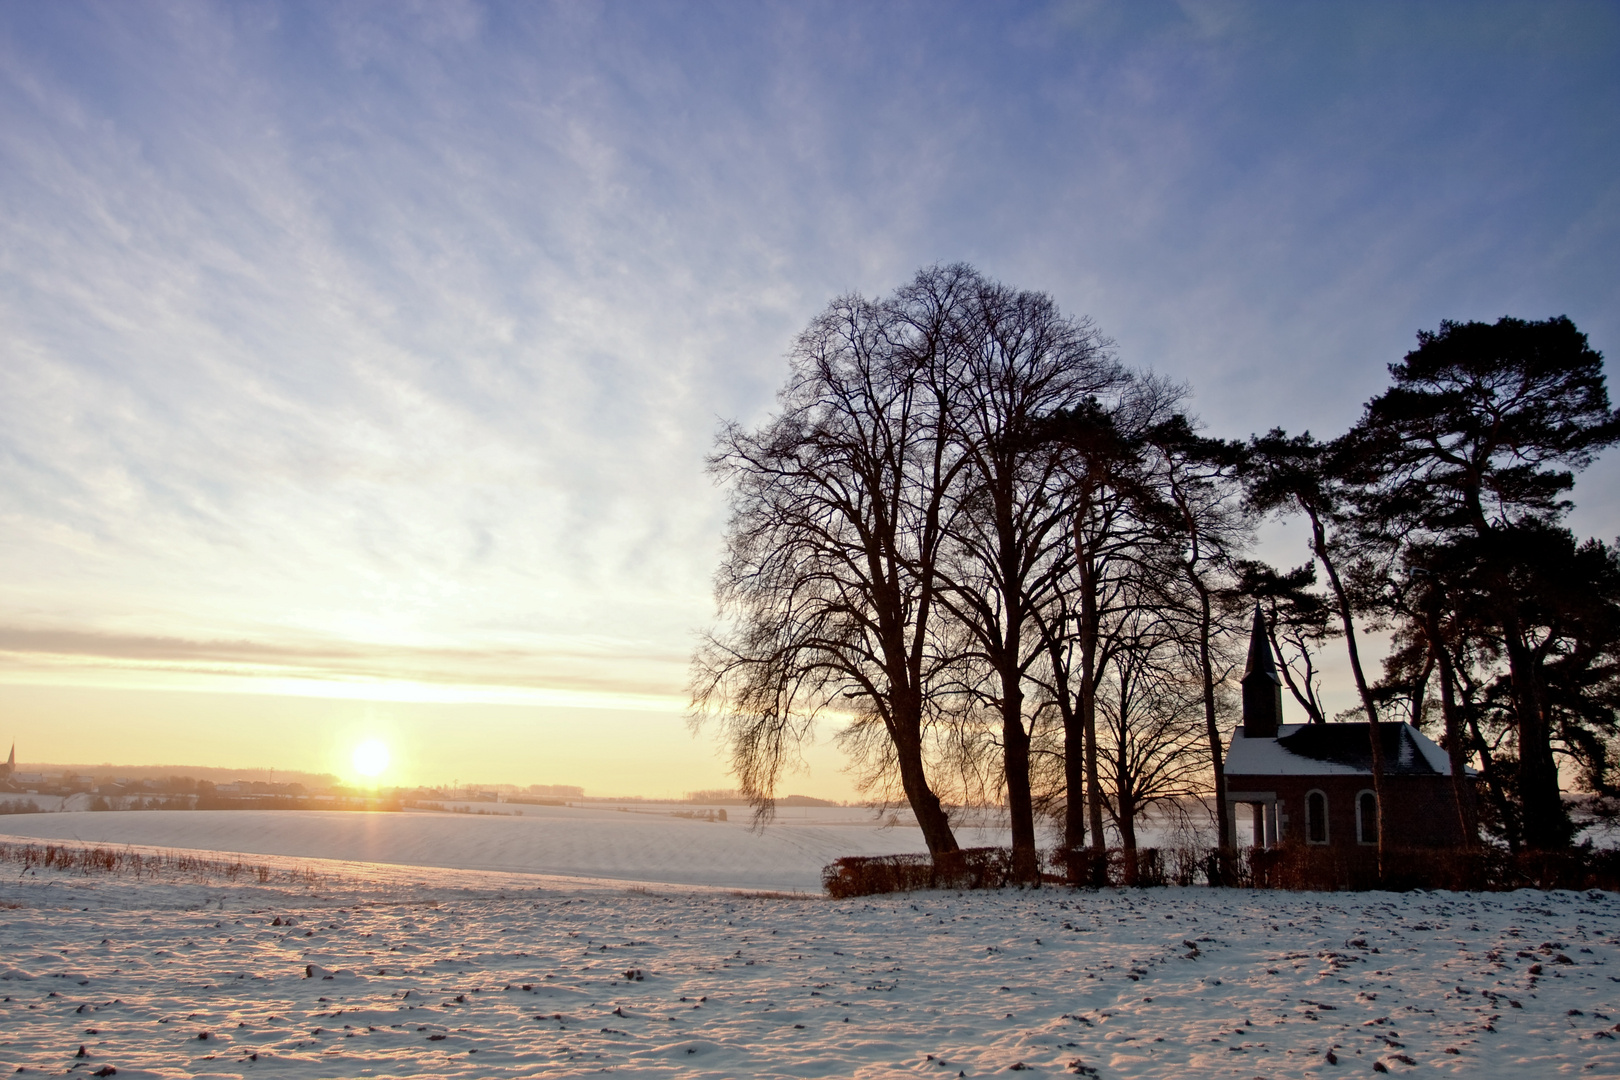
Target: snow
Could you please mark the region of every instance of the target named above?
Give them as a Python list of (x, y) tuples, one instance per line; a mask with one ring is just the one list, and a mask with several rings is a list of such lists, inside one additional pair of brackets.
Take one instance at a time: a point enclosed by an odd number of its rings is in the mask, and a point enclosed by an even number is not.
[[(1350, 765), (1308, 758), (1291, 752), (1279, 742), (1307, 725), (1301, 724), (1279, 725), (1277, 738), (1246, 738), (1241, 726), (1234, 729), (1224, 764), (1225, 772), (1235, 776), (1283, 775), (1288, 776), (1367, 775), (1367, 770)], [(1451, 776), (1450, 763), (1445, 751), (1421, 732), (1404, 724), (1407, 736), (1401, 743), (1402, 764), (1408, 764), (1414, 743), (1430, 767), (1442, 776)]]
[[(811, 889), (822, 862), (848, 853), (918, 850), (914, 825), (881, 826), (868, 811), (798, 808), (765, 831), (671, 816), (678, 809), (641, 806), (523, 807), (523, 816), (242, 811), (36, 814), (0, 820), (10, 833), (199, 852), (243, 852), (266, 873), (77, 874), (0, 862), (0, 1071), (122, 1077), (520, 1077), (598, 1074), (699, 1077), (1090, 1075), (1111, 1078), (1331, 1076), (1426, 1071), (1485, 1077), (1620, 1075), (1620, 897), (1608, 893), (1299, 894), (1207, 889), (929, 893), (836, 902), (813, 893), (735, 891)], [(988, 825), (967, 839), (994, 840)]]
[[(909, 815), (878, 818), (867, 808), (783, 808), (768, 829), (751, 830), (747, 808), (730, 807), (734, 820), (722, 823), (675, 816), (692, 808), (652, 804), (561, 806), (489, 804), (484, 814), (416, 812), (372, 813), (333, 811), (121, 811), (11, 815), (0, 819), (0, 832), (22, 837), (319, 858), (346, 861), (547, 874), (762, 890), (820, 892), (820, 869), (840, 856), (925, 851), (922, 835)], [(1006, 833), (997, 827), (960, 828), (959, 840), (965, 847), (1006, 843)]]
[[(1450, 759), (1445, 750), (1417, 729), (1408, 725), (1408, 734), (1422, 753), (1429, 765), (1437, 774), (1448, 777), (1452, 775)], [(1473, 775), (1473, 770), (1466, 770), (1464, 775)]]
[(1225, 773), (1236, 776), (1297, 775), (1358, 775), (1362, 771), (1352, 766), (1304, 758), (1291, 753), (1279, 743), (1278, 739), (1292, 734), (1303, 725), (1280, 725), (1278, 738), (1247, 738), (1241, 727), (1235, 729), (1229, 744), (1224, 764)]
[[(479, 871), (349, 865), (266, 856), (273, 884), (248, 878), (87, 876), (34, 870), (0, 885), (0, 1068), (57, 1074), (116, 1068), (119, 1078), (421, 1076), (450, 1078), (587, 1075), (734, 1077), (1069, 1075), (1086, 1068), (1103, 1077), (1329, 1076), (1434, 1070), (1468, 1076), (1614, 1075), (1620, 1002), (1620, 898), (1607, 894), (1293, 894), (1201, 889), (931, 893), (859, 901), (747, 896), (696, 886), (677, 891)], [(290, 871), (320, 875), (301, 884)]]

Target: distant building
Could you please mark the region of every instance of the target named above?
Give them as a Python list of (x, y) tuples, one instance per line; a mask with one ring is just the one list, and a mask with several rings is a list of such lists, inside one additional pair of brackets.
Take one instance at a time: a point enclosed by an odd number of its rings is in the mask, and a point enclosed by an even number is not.
[(579, 786), (547, 784), (530, 784), (526, 790), (527, 795), (557, 799), (581, 799), (584, 795), (583, 788)]
[[(1235, 832), (1237, 806), (1248, 805), (1253, 813), (1255, 846), (1303, 845), (1352, 852), (1376, 849), (1379, 806), (1373, 783), (1371, 725), (1365, 722), (1300, 724), (1282, 724), (1281, 684), (1261, 613), (1257, 607), (1242, 688), (1243, 724), (1233, 732), (1225, 761), (1225, 797)], [(1448, 754), (1421, 732), (1406, 722), (1384, 722), (1379, 725), (1384, 771), (1383, 790), (1391, 847), (1450, 848), (1468, 839), (1458, 811)], [(1467, 786), (1467, 820), (1474, 821), (1471, 785)], [(1235, 834), (1227, 842), (1238, 846)]]

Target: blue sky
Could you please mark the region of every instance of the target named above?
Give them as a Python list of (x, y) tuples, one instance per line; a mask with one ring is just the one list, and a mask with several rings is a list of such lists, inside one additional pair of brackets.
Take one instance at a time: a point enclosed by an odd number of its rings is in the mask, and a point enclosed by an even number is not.
[[(403, 779), (506, 779), (668, 792), (725, 783), (713, 746), (680, 722), (686, 655), (705, 621), (725, 508), (701, 467), (719, 420), (767, 415), (791, 338), (834, 294), (887, 292), (926, 263), (962, 260), (1095, 319), (1127, 362), (1186, 380), (1209, 431), (1232, 437), (1276, 425), (1331, 434), (1348, 424), (1422, 328), (1450, 319), (1569, 315), (1607, 355), (1620, 345), (1620, 8), (1612, 4), (1284, 4), (30, 3), (8, 0), (0, 14), (0, 739), (15, 732), (28, 759), (329, 767), (361, 733), (392, 739)], [(1581, 480), (1577, 527), (1610, 538), (1620, 531), (1620, 468), (1605, 461)], [(799, 789), (846, 792), (835, 757), (818, 755)]]

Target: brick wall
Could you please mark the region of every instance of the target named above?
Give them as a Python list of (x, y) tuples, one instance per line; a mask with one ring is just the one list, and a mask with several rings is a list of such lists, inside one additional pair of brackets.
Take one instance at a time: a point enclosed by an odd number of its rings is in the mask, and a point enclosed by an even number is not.
[[(1322, 791), (1327, 801), (1328, 848), (1357, 849), (1356, 800), (1359, 793), (1373, 788), (1371, 775), (1293, 776), (1271, 776), (1230, 774), (1225, 778), (1228, 792), (1274, 792), (1277, 796), (1280, 839), (1283, 845), (1306, 844), (1306, 795), (1313, 790)], [(1395, 848), (1448, 848), (1460, 845), (1465, 835), (1458, 815), (1450, 777), (1429, 776), (1385, 777), (1385, 812), (1388, 816), (1388, 843)], [(1475, 820), (1473, 805), (1469, 803), (1470, 820)], [(1370, 851), (1375, 837), (1367, 836)], [(1244, 810), (1238, 807), (1240, 820)]]

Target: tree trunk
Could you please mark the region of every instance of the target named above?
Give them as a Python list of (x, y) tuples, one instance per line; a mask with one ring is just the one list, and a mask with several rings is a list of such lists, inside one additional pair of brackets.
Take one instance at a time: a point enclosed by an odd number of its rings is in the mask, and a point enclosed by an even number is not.
[(1030, 780), (1030, 737), (1022, 721), (1023, 696), (1017, 671), (1003, 673), (1003, 730), (1004, 762), (1012, 840), (1013, 875), (1017, 882), (1038, 885), (1040, 880), (1039, 859), (1036, 844)]
[(1096, 692), (1097, 682), (1096, 657), (1099, 629), (1094, 562), (1080, 547), (1078, 517), (1076, 518), (1077, 562), (1080, 574), (1081, 608), (1080, 632), (1081, 654), (1080, 719), (1085, 759), (1085, 787), (1091, 834), (1091, 848), (1100, 855), (1104, 851), (1103, 808), (1096, 747)]
[(959, 851), (945, 808), (927, 781), (922, 756), (921, 723), (921, 700), (914, 694), (907, 694), (911, 700), (895, 702), (898, 723), (891, 733), (903, 790), (917, 820), (931, 855), (935, 857)]
[(1206, 729), (1213, 771), (1219, 841), (1217, 847), (1220, 872), (1224, 884), (1230, 877), (1234, 843), (1233, 830), (1227, 802), (1221, 738), (1217, 716), (1213, 667), (1210, 645), (1213, 619), (1210, 598), (1201, 581), (1192, 573), (1193, 582), (1200, 596), (1199, 650)]
[(1122, 746), (1118, 763), (1119, 786), (1116, 819), (1120, 832), (1124, 865), (1123, 869), (1124, 883), (1128, 886), (1138, 885), (1139, 869), (1137, 857), (1138, 842), (1133, 821), (1137, 810), (1133, 787), (1126, 775), (1126, 765)]
[(1071, 706), (1063, 710), (1065, 748), (1064, 775), (1067, 794), (1064, 816), (1064, 848), (1073, 851), (1085, 847), (1086, 837), (1085, 808), (1082, 794), (1086, 791), (1085, 778), (1085, 748), (1089, 745), (1084, 735), (1084, 729), (1077, 711)]
[(1482, 763), (1481, 777), (1499, 816), (1511, 853), (1518, 855), (1523, 847), (1522, 831), (1516, 818), (1512, 804), (1501, 786), (1500, 768), (1493, 760), (1473, 710), (1468, 708), (1466, 715), (1474, 745)]
[[(1568, 846), (1572, 834), (1559, 791), (1557, 772), (1551, 751), (1550, 734), (1535, 677), (1535, 665), (1526, 644), (1516, 606), (1515, 593), (1505, 573), (1497, 569), (1494, 590), (1506, 606), (1501, 623), (1509, 663), (1510, 689), (1515, 711), (1519, 757), (1518, 782), (1524, 844), (1531, 850), (1559, 850)], [(1479, 469), (1466, 474), (1464, 497), (1477, 537), (1488, 542), (1499, 535), (1485, 513)]]
[(1467, 757), (1462, 719), (1456, 700), (1455, 674), (1451, 655), (1442, 638), (1439, 612), (1432, 597), (1423, 604), (1424, 628), (1428, 649), (1426, 669), (1437, 669), (1441, 685), (1441, 702), (1445, 733), (1445, 746), (1451, 771), (1453, 798), (1461, 836), (1465, 847), (1472, 848), (1477, 844), (1477, 820), (1474, 812), (1473, 795), (1466, 774)]
[(1437, 664), (1432, 651), (1425, 659), (1424, 666), (1414, 684), (1409, 699), (1409, 708), (1412, 726), (1419, 727), (1423, 716), (1423, 710), (1427, 692), (1427, 686)]
[(1319, 512), (1312, 506), (1304, 505), (1312, 525), (1315, 553), (1328, 575), (1345, 635), (1346, 645), (1356, 686), (1368, 719), (1375, 800), (1377, 808), (1377, 857), (1379, 878), (1384, 875), (1387, 828), (1384, 798), (1384, 765), (1380, 723), (1377, 710), (1361, 665), (1350, 603), (1335, 563), (1329, 553), (1324, 527)]
[(1079, 715), (1077, 698), (1070, 692), (1069, 673), (1062, 656), (1061, 631), (1053, 632), (1047, 627), (1047, 646), (1053, 672), (1054, 690), (1063, 728), (1065, 798), (1062, 845), (1066, 851), (1076, 851), (1085, 846), (1084, 767), (1084, 737)]
[(1516, 713), (1519, 756), (1518, 783), (1523, 815), (1522, 827), (1526, 846), (1533, 851), (1560, 850), (1568, 846), (1570, 837), (1567, 814), (1562, 804), (1555, 762), (1552, 757), (1549, 731), (1534, 674), (1535, 664), (1523, 640), (1518, 620), (1515, 615), (1506, 620), (1505, 635), (1510, 671), (1511, 691)]
[(1456, 701), (1452, 662), (1449, 652), (1439, 638), (1437, 617), (1431, 614), (1428, 632), (1430, 658), (1437, 665), (1441, 684), (1441, 699), (1445, 730), (1445, 740), (1452, 776), (1454, 803), (1464, 844), (1470, 848), (1477, 845), (1477, 824), (1473, 810), (1473, 799), (1466, 773), (1465, 737), (1460, 714)]

